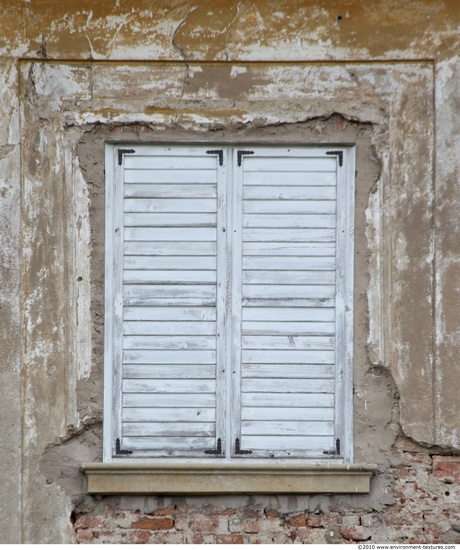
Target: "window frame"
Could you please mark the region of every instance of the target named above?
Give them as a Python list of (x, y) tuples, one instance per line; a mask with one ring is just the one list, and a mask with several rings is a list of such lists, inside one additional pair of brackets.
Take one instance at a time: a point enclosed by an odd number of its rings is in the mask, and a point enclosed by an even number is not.
[[(353, 405), (352, 400), (353, 376), (353, 235), (354, 231), (355, 151), (354, 145), (316, 144), (266, 144), (218, 143), (154, 143), (137, 142), (123, 143), (106, 143), (105, 160), (106, 188), (105, 280), (106, 290), (104, 381), (104, 462), (124, 462), (128, 457), (130, 461), (149, 462), (164, 460), (159, 457), (123, 456), (123, 448), (118, 456), (113, 455), (113, 427), (119, 423), (121, 408), (115, 406), (115, 392), (121, 393), (121, 376), (114, 382), (112, 367), (114, 359), (114, 333), (120, 330), (118, 326), (122, 310), (121, 293), (114, 293), (114, 284), (121, 284), (123, 270), (116, 260), (123, 253), (119, 248), (122, 238), (114, 242), (112, 237), (116, 228), (121, 232), (123, 225), (122, 215), (116, 208), (116, 199), (123, 191), (123, 171), (116, 168), (125, 154), (136, 148), (152, 145), (191, 146), (206, 146), (213, 149), (232, 149), (233, 159), (229, 161), (226, 176), (226, 200), (236, 204), (236, 196), (241, 187), (228, 182), (235, 182), (233, 171), (238, 148), (243, 149), (253, 148), (260, 152), (266, 149), (268, 155), (275, 148), (306, 149), (325, 152), (335, 157), (342, 170), (337, 169), (337, 204), (343, 205), (336, 210), (337, 227), (342, 227), (337, 233), (336, 245), (340, 251), (340, 259), (336, 267), (336, 308), (341, 308), (344, 322), (336, 324), (336, 337), (341, 343), (337, 343), (336, 349), (343, 349), (343, 357), (336, 375), (336, 387), (335, 424), (340, 435), (341, 452), (339, 457), (331, 455), (321, 459), (301, 457), (302, 461), (316, 463), (349, 463), (353, 461)], [(231, 451), (232, 442), (227, 436), (227, 448), (223, 458), (229, 455), (232, 463), (242, 460), (255, 460), (262, 457), (247, 456), (235, 457)], [(194, 460), (200, 462), (215, 462), (215, 457), (204, 457), (200, 455), (184, 457), (173, 457), (172, 461)], [(236, 208), (232, 212), (232, 220), (218, 220), (228, 226), (227, 237), (231, 232), (230, 226), (238, 223)], [(238, 272), (239, 255), (235, 255), (233, 275)], [(217, 301), (225, 303), (226, 289)], [(218, 216), (226, 213), (228, 209), (218, 208)], [(232, 349), (223, 352), (228, 360)], [(232, 395), (239, 399), (239, 392), (233, 390)], [(235, 369), (237, 362), (233, 356), (231, 361)], [(233, 245), (227, 242), (226, 249), (230, 251)], [(236, 339), (238, 333), (233, 327), (232, 334)], [(300, 458), (285, 458), (291, 461)], [(225, 341), (230, 342), (229, 333)], [(116, 315), (108, 315), (111, 310)], [(226, 329), (230, 332), (230, 322)]]

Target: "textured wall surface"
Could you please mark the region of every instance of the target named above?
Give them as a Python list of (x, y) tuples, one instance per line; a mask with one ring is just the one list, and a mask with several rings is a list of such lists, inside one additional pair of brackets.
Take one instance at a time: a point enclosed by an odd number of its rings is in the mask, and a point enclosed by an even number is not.
[[(460, 402), (457, 395), (460, 318), (459, 128), (460, 14), (456, 0), (415, 0), (407, 6), (395, 1), (257, 1), (183, 0), (151, 2), (0, 0), (0, 282), (0, 335), (2, 399), (0, 430), (2, 440), (0, 526), (5, 542), (141, 541), (164, 542), (314, 542), (355, 540), (460, 542), (458, 455), (460, 451)], [(369, 496), (186, 498), (177, 499), (88, 498), (80, 463), (101, 460), (104, 210), (103, 143), (107, 140), (238, 140), (242, 142), (356, 143), (357, 151), (355, 326), (355, 461), (379, 464)]]
[(330, 501), (325, 497), (255, 497), (245, 500), (234, 498), (198, 499), (186, 501), (176, 498), (109, 498), (88, 508), (83, 508), (74, 525), (79, 543), (182, 543), (270, 544), (313, 543), (317, 544), (370, 542), (411, 544), (430, 543), (458, 544), (460, 539), (460, 513), (458, 508), (460, 473), (460, 458), (454, 457), (432, 456), (399, 450), (396, 454), (402, 462), (389, 470), (395, 481), (392, 490), (395, 500), (394, 505), (375, 508), (361, 504), (348, 506), (338, 501)]

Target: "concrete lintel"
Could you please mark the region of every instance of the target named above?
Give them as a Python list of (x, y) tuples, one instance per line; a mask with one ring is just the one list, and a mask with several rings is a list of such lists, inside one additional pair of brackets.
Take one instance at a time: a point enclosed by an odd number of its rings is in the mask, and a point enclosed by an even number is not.
[(319, 493), (369, 493), (370, 479), (377, 466), (371, 465), (328, 464), (324, 465), (312, 464), (223, 464), (219, 465), (199, 464), (174, 464), (162, 463), (150, 464), (128, 463), (124, 464), (112, 463), (91, 463), (81, 465), (88, 479), (88, 493), (110, 495), (125, 494), (257, 494), (294, 493), (298, 494)]

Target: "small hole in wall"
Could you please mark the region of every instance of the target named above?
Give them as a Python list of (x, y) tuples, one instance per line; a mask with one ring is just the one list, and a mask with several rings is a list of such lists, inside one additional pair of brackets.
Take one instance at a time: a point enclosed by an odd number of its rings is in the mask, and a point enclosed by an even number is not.
[(446, 491), (445, 494), (446, 496), (450, 496), (450, 492), (448, 491)]
[(342, 17), (343, 16), (339, 15), (336, 17), (336, 22), (339, 23), (342, 21)]
[(81, 276), (80, 275), (77, 279), (78, 282), (81, 282), (83, 280)]
[(76, 521), (76, 514), (75, 510), (73, 510), (70, 515), (70, 523), (71, 521), (72, 525), (74, 525)]

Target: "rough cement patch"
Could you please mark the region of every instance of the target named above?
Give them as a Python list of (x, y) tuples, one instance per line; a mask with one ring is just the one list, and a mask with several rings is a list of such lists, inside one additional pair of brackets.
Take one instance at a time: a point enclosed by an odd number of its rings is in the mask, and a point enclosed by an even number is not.
[(47, 485), (55, 483), (68, 495), (72, 498), (72, 501), (79, 501), (85, 493), (86, 483), (86, 479), (84, 475), (81, 471), (81, 463), (87, 461), (101, 461), (102, 457), (101, 452), (102, 430), (101, 423), (84, 427), (74, 434), (67, 434), (66, 440), (47, 446), (42, 455), (40, 461), (40, 472), (45, 476)]

